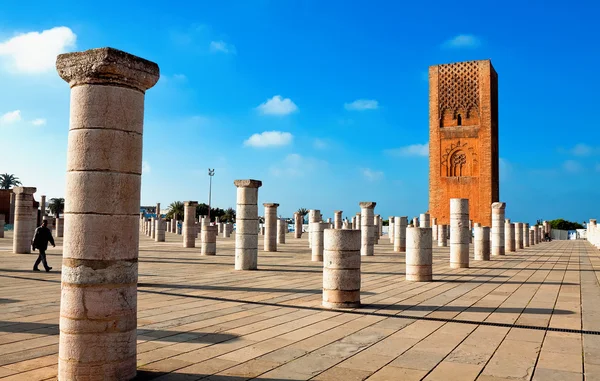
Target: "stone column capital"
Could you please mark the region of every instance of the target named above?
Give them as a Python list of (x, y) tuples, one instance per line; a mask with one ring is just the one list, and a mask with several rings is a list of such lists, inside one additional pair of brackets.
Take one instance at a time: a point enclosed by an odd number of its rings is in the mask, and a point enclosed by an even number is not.
[(56, 66), (59, 76), (69, 84), (71, 88), (81, 85), (100, 85), (125, 87), (144, 92), (156, 84), (160, 76), (158, 64), (119, 50), (107, 47), (79, 52), (62, 54), (57, 57)]
[(185, 201), (184, 204), (184, 206), (197, 206), (198, 204), (198, 202), (196, 201)]
[(240, 187), (254, 188), (258, 188), (262, 186), (262, 181), (258, 180), (249, 179), (245, 179), (243, 180), (234, 180), (234, 185), (239, 188)]
[(33, 194), (38, 190), (34, 187), (13, 187), (13, 190), (14, 194)]
[[(376, 206), (376, 202), (360, 202), (359, 205), (362, 208), (371, 208), (371, 209), (375, 207)], [(359, 212), (358, 214), (360, 214)]]
[(335, 213), (333, 214), (338, 214), (343, 212), (341, 210), (337, 210), (333, 212)]
[(506, 205), (506, 203), (502, 202), (495, 202), (493, 203), (492, 204), (492, 209), (505, 209)]
[(281, 204), (275, 203), (263, 203), (263, 206), (267, 208), (276, 207), (277, 207)]

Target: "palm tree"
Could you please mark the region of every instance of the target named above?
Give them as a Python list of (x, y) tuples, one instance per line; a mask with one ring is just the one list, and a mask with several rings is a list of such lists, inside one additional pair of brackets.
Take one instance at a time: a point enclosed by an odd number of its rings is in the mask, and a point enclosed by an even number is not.
[(174, 216), (174, 214), (177, 214), (178, 219), (179, 219), (183, 220), (184, 212), (184, 203), (180, 201), (176, 201), (171, 203), (168, 207), (168, 211), (166, 215), (167, 220), (168, 219), (172, 219)]
[(233, 208), (229, 208), (225, 210), (225, 214), (222, 216), (222, 220), (223, 218), (225, 222), (234, 222), (236, 218), (236, 212)]
[(64, 209), (64, 205), (65, 201), (64, 198), (53, 198), (49, 200), (49, 205), (48, 207), (52, 213), (57, 217), (55, 218), (59, 218), (61, 213), (63, 213)]
[(5, 174), (0, 174), (0, 189), (10, 189), (11, 187), (18, 186), (22, 185), (22, 184), (17, 177), (13, 174), (3, 173)]
[(297, 213), (301, 215), (303, 220), (303, 224), (305, 222), (305, 218), (304, 218), (308, 213), (309, 211), (307, 209), (303, 208), (299, 208), (297, 212)]

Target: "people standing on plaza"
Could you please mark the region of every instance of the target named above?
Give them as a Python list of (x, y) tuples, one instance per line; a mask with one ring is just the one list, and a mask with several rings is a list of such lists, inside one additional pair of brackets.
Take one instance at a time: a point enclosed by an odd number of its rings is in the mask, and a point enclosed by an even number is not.
[(48, 266), (46, 258), (46, 253), (49, 241), (55, 248), (55, 243), (51, 231), (47, 227), (48, 221), (43, 219), (42, 225), (36, 229), (32, 243), (33, 250), (39, 250), (39, 254), (32, 271), (39, 271), (38, 266), (41, 261), (47, 273), (53, 268)]

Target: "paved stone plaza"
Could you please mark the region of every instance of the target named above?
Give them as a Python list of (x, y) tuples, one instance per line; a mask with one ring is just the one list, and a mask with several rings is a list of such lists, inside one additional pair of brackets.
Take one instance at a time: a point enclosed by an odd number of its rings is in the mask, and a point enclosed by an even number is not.
[[(362, 257), (362, 308), (350, 310), (326, 310), (321, 307), (322, 264), (312, 262), (306, 234), (298, 240), (290, 232), (276, 253), (259, 252), (258, 271), (234, 271), (234, 238), (217, 238), (217, 256), (200, 257), (200, 248), (183, 249), (182, 237), (167, 232), (165, 242), (155, 242), (142, 234), (140, 238), (138, 301), (138, 380), (244, 380), (248, 379), (335, 380), (583, 380), (600, 380), (600, 289), (597, 276), (600, 271), (600, 253), (586, 241), (556, 241), (541, 244), (486, 261), (474, 261), (472, 244), (470, 268), (449, 269), (449, 247), (434, 246), (433, 282), (405, 282), (404, 253), (395, 253), (388, 239), (381, 239), (374, 256)], [(36, 380), (57, 379), (60, 283), (60, 271), (32, 273), (35, 254), (12, 254), (12, 231), (0, 240), (0, 380)], [(62, 239), (57, 239), (57, 247), (49, 250), (48, 261), (55, 270), (60, 270)]]

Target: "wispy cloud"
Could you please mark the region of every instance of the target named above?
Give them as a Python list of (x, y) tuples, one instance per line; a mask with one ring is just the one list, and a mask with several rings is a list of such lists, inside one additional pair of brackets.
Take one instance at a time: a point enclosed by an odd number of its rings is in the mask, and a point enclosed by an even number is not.
[(377, 170), (373, 170), (369, 168), (360, 168), (360, 172), (367, 181), (371, 181), (372, 182), (380, 180), (384, 177), (384, 172), (382, 171)]
[(567, 161), (563, 162), (562, 167), (566, 172), (571, 173), (578, 173), (582, 171), (583, 169), (580, 163), (574, 160), (565, 160)]
[(146, 161), (142, 161), (142, 174), (147, 174), (151, 172), (151, 168), (150, 164)]
[(1, 115), (0, 116), (0, 126), (5, 126), (13, 124), (21, 121), (22, 119), (20, 110), (16, 110), (8, 112), (7, 112)]
[(316, 149), (324, 149), (328, 148), (328, 145), (326, 141), (322, 139), (316, 138), (313, 142), (313, 147)]
[(593, 155), (600, 154), (600, 147), (594, 147), (584, 143), (579, 143), (570, 148), (566, 149), (562, 147), (558, 147), (558, 152), (565, 154), (581, 157), (591, 156)]
[(311, 173), (317, 170), (322, 170), (329, 164), (325, 161), (310, 157), (305, 157), (297, 153), (293, 153), (286, 156), (281, 163), (275, 165), (270, 168), (270, 173), (276, 177), (288, 177), (293, 178), (302, 177)]
[(209, 48), (212, 53), (216, 53), (235, 54), (237, 53), (235, 46), (232, 44), (226, 43), (226, 42), (222, 40), (217, 40), (219, 41), (211, 41), (210, 44)]
[(345, 109), (351, 111), (355, 111), (374, 110), (379, 108), (379, 105), (377, 100), (364, 99), (359, 99), (349, 103), (345, 103), (344, 106)]
[(77, 36), (69, 27), (61, 26), (39, 32), (32, 32), (19, 34), (11, 38), (0, 43), (0, 59), (6, 62), (7, 69), (14, 73), (34, 74), (55, 71), (55, 64), (57, 55), (75, 47), (76, 40)]
[(41, 126), (46, 124), (46, 119), (42, 118), (37, 118), (32, 121), (31, 124), (35, 126)]
[(298, 109), (297, 105), (289, 98), (282, 98), (280, 95), (276, 95), (260, 105), (256, 108), (261, 114), (266, 115), (287, 115), (291, 113), (296, 112)]
[(393, 149), (388, 149), (383, 152), (386, 154), (392, 156), (398, 156), (403, 157), (412, 156), (429, 157), (429, 147), (427, 142), (423, 144), (414, 144)]
[(448, 40), (443, 43), (442, 46), (443, 48), (452, 49), (475, 48), (479, 47), (482, 43), (481, 39), (474, 35), (470, 34), (461, 34), (456, 36), (455, 36)]
[(288, 145), (292, 142), (293, 138), (292, 134), (288, 132), (274, 131), (266, 131), (259, 134), (257, 133), (254, 134), (244, 142), (244, 146), (248, 146), (258, 148), (270, 147), (275, 146), (283, 146)]

